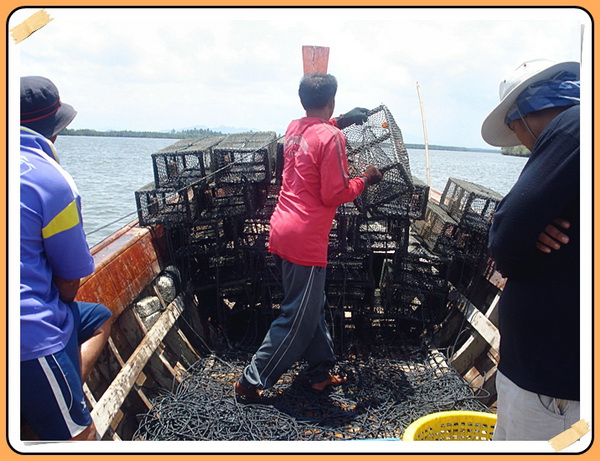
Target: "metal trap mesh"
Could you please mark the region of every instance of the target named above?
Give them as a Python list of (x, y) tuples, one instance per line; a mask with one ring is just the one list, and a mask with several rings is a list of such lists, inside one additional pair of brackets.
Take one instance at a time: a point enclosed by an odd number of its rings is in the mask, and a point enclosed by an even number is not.
[(448, 260), (442, 257), (433, 254), (421, 248), (417, 247), (415, 251), (406, 253), (395, 253), (390, 267), (393, 282), (422, 291), (441, 293), (447, 293), (448, 288), (447, 281), (447, 276)]
[(387, 202), (369, 207), (369, 214), (375, 217), (388, 217), (400, 219), (407, 219), (420, 220), (424, 218), (429, 196), (430, 187), (418, 179), (413, 176), (413, 190), (400, 195)]
[(454, 178), (449, 178), (440, 202), (441, 207), (452, 217), (459, 223), (472, 229), (487, 232), (491, 222), (493, 212), (497, 209), (498, 205), (503, 197), (499, 194), (492, 190), (467, 181), (461, 180)]
[(431, 334), (435, 326), (443, 320), (448, 312), (447, 297), (449, 290), (446, 261), (423, 250), (417, 252), (402, 254), (395, 254), (393, 258), (384, 263), (380, 283), (381, 305), (376, 307), (374, 311), (381, 319), (388, 319), (397, 329), (398, 334), (402, 334), (404, 342), (419, 342), (427, 335)]
[(186, 228), (180, 233), (178, 240), (180, 242), (179, 247), (180, 256), (184, 256), (188, 257), (194, 255), (215, 255), (221, 253), (224, 249), (227, 243), (227, 239), (225, 234), (223, 221), (215, 219), (213, 220), (205, 220), (194, 225)]
[(413, 226), (419, 239), (429, 250), (438, 254), (454, 254), (461, 250), (461, 230), (458, 223), (438, 205), (434, 203), (428, 203), (424, 219), (415, 222)]
[(269, 228), (270, 230), (269, 219), (259, 218), (247, 218), (244, 222), (243, 232), (240, 239), (241, 247), (255, 250), (266, 253), (268, 246)]
[(432, 332), (433, 327), (443, 320), (448, 311), (445, 306), (445, 296), (437, 293), (419, 291), (396, 284), (386, 285), (382, 293), (382, 313), (379, 317), (393, 320), (398, 333), (406, 336), (402, 339), (405, 343), (416, 342)]
[(194, 222), (198, 215), (201, 207), (205, 205), (204, 194), (204, 190), (200, 187), (190, 187), (180, 190), (173, 188), (156, 188), (153, 182), (135, 192), (136, 204), (139, 222), (142, 226), (165, 225), (176, 227), (190, 225)]
[(194, 140), (189, 139), (180, 141), (156, 153), (152, 154), (152, 159), (155, 183), (156, 187), (172, 187), (179, 188), (194, 184), (200, 181), (206, 181), (211, 161), (211, 148), (223, 140), (223, 136), (220, 137), (214, 137), (202, 138)]
[(210, 199), (209, 206), (205, 207), (201, 215), (202, 219), (218, 219), (232, 217), (238, 217), (253, 216), (259, 206), (261, 199), (261, 189), (245, 180), (241, 180), (240, 182), (232, 184), (227, 183), (211, 186), (210, 191)]
[(275, 132), (250, 132), (230, 134), (213, 149), (212, 167), (218, 183), (228, 183), (233, 184), (240, 183), (244, 177), (250, 183), (269, 183), (272, 175), (274, 174), (277, 151), (277, 138)]
[(348, 232), (349, 238), (355, 251), (399, 251), (403, 252), (407, 251), (409, 240), (409, 228), (410, 222), (407, 220), (400, 220), (388, 218), (373, 218), (361, 215), (349, 219)]
[(374, 287), (375, 283), (372, 271), (372, 257), (369, 253), (361, 254), (349, 254), (341, 253), (330, 253), (329, 257), (330, 261), (327, 268), (327, 284), (331, 285), (335, 284), (338, 286), (355, 286), (359, 285), (363, 286)]
[(270, 184), (266, 189), (264, 200), (259, 208), (256, 213), (257, 217), (269, 219), (272, 215), (277, 204), (280, 189), (280, 185), (277, 183), (273, 184)]
[(375, 185), (371, 186), (358, 198), (356, 203), (363, 211), (367, 211), (374, 207), (387, 203), (405, 193), (410, 192), (414, 189), (412, 177), (410, 170), (408, 154), (404, 144), (401, 132), (386, 106), (382, 105), (370, 111), (366, 122), (361, 125), (354, 124), (344, 129), (343, 132), (347, 140), (347, 148), (349, 167), (351, 175), (357, 176), (361, 174), (367, 166), (373, 164), (384, 174), (382, 181)]
[(218, 289), (224, 297), (230, 297), (234, 292), (237, 296), (243, 294), (245, 289), (245, 284), (251, 281), (251, 277), (247, 269), (245, 254), (240, 250), (227, 248), (217, 254), (210, 257), (201, 259), (195, 274), (195, 288), (200, 291), (210, 289)]

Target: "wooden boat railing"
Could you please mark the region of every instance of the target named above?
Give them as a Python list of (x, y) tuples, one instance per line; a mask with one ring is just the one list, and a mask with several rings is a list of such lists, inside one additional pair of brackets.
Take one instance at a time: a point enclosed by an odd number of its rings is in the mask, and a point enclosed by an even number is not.
[(164, 266), (164, 248), (160, 248), (160, 235), (163, 231), (161, 227), (150, 229), (138, 226), (136, 219), (92, 248), (92, 253), (96, 266), (95, 273), (83, 279), (78, 292), (77, 299), (81, 301), (100, 302), (108, 307), (116, 318), (135, 300), (140, 293), (160, 272)]

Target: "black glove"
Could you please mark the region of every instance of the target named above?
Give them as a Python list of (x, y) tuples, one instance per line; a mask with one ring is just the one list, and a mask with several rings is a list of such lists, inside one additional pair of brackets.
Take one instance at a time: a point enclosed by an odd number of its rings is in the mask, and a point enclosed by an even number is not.
[(365, 170), (361, 176), (366, 178), (367, 184), (368, 186), (373, 185), (374, 185), (380, 182), (383, 176), (383, 175), (375, 166), (371, 165), (369, 165)]
[(339, 129), (343, 129), (353, 124), (357, 124), (362, 125), (368, 118), (368, 109), (357, 107), (347, 113), (340, 116), (336, 118), (336, 123)]

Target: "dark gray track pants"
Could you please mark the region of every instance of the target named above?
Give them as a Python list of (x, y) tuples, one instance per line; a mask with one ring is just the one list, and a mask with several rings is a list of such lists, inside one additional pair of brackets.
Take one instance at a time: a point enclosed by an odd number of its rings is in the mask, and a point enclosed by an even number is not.
[(241, 382), (244, 386), (264, 389), (273, 386), (278, 380), (292, 365), (303, 357), (308, 363), (307, 373), (311, 382), (320, 382), (327, 378), (329, 370), (335, 363), (333, 344), (325, 319), (324, 308), (326, 303), (325, 286), (326, 268), (297, 265), (275, 255), (274, 256), (281, 270), (284, 293), (284, 299), (281, 305), (281, 313), (272, 323), (260, 347), (244, 370)]

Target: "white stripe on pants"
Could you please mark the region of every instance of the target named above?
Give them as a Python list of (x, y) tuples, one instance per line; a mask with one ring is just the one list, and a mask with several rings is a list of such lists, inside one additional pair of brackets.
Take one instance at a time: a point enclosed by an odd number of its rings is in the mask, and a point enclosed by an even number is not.
[(270, 387), (276, 383), (280, 376), (304, 355), (309, 363), (309, 377), (314, 383), (326, 378), (328, 369), (335, 363), (332, 341), (324, 318), (325, 295), (324, 291), (326, 271), (325, 267), (312, 267), (298, 265), (285, 260), (281, 260), (282, 277), (285, 295), (281, 308), (281, 313), (272, 323), (260, 347), (243, 373), (242, 384), (263, 389)]

